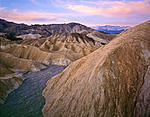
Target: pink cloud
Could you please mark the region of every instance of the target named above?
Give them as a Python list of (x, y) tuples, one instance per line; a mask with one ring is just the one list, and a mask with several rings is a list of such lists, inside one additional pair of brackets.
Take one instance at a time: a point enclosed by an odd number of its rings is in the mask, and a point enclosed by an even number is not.
[[(84, 5), (78, 4), (80, 5), (70, 4), (68, 5), (67, 8), (72, 10), (75, 11), (82, 13), (86, 15), (101, 15), (109, 17), (117, 16), (120, 17), (128, 17), (132, 16), (145, 15), (150, 14), (150, 5), (148, 1), (149, 0), (144, 0), (146, 1), (133, 1), (135, 2), (131, 1), (127, 2), (123, 1), (100, 1), (96, 2), (90, 1), (83, 1), (80, 3), (86, 3), (90, 5), (90, 6), (86, 5)], [(92, 8), (91, 6), (92, 5)]]
[(60, 17), (66, 15), (62, 13), (57, 13), (53, 14), (55, 13), (43, 12), (38, 12), (34, 11), (26, 12), (20, 12), (16, 9), (15, 9), (12, 11), (11, 12), (6, 10), (5, 8), (0, 8), (0, 18), (1, 18), (12, 21), (17, 22), (33, 23), (50, 23), (50, 21), (64, 21), (67, 19), (65, 18)]

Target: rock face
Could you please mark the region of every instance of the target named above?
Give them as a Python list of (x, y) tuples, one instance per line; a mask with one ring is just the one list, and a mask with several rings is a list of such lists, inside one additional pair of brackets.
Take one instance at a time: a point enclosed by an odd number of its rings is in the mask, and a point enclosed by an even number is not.
[(43, 110), (44, 117), (86, 117), (84, 116), (91, 117), (150, 117), (150, 102), (149, 104), (150, 96), (150, 84), (149, 80), (150, 76), (150, 21), (146, 22), (121, 33), (120, 35), (105, 46), (100, 48), (92, 53), (76, 61), (71, 64), (60, 74), (54, 77), (47, 82), (47, 86), (42, 93), (46, 100), (46, 103)]

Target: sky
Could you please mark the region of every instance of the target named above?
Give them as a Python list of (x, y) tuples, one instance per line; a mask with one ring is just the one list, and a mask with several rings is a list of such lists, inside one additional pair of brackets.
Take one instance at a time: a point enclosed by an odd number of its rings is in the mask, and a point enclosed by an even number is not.
[(0, 18), (18, 23), (33, 24), (55, 24), (64, 23), (75, 22), (83, 24), (89, 26), (110, 25), (119, 25), (134, 26), (148, 20), (150, 20), (150, 0), (0, 0)]

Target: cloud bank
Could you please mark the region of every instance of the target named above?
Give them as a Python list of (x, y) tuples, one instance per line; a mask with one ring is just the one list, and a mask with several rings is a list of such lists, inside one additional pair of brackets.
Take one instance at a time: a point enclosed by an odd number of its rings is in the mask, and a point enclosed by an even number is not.
[(65, 15), (62, 13), (57, 13), (41, 12), (32, 11), (28, 12), (20, 12), (16, 9), (14, 9), (11, 11), (9, 11), (5, 8), (0, 8), (0, 18), (12, 21), (19, 22), (34, 23), (44, 23), (42, 22), (46, 23), (50, 23), (52, 21), (64, 21), (67, 19), (60, 17), (63, 16)]
[[(90, 1), (81, 1), (82, 4), (68, 4), (67, 7), (68, 9), (85, 14), (86, 15), (100, 15), (108, 17), (127, 17), (143, 15), (149, 15), (150, 13), (150, 5), (148, 0), (144, 0), (146, 1), (127, 1), (129, 2), (123, 1), (98, 1), (94, 2)], [(85, 4), (87, 5), (83, 5), (83, 3)]]
[[(150, 16), (150, 0), (138, 0), (134, 1), (128, 0), (30, 0), (27, 2), (26, 0), (22, 0), (27, 5), (19, 7), (18, 5), (22, 4), (22, 2), (17, 2), (15, 8), (8, 4), (8, 5), (4, 4), (0, 6), (2, 6), (2, 8), (0, 8), (0, 18), (2, 18), (11, 21), (22, 23), (26, 23), (33, 24), (37, 23), (44, 24), (53, 23), (72, 22), (72, 21), (84, 23), (89, 25), (96, 24), (94, 25), (100, 24), (104, 24), (102, 23), (108, 24), (112, 23), (113, 24), (125, 24), (134, 25), (143, 21), (149, 20)], [(31, 9), (29, 9), (25, 6), (30, 6)], [(6, 0), (1, 0), (4, 1)]]

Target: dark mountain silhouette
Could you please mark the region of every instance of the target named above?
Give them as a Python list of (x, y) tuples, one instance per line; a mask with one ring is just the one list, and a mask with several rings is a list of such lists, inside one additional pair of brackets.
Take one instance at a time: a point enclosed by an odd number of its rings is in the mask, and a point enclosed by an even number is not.
[(3, 33), (13, 33), (17, 36), (18, 35), (22, 35), (31, 33), (32, 34), (39, 34), (43, 36), (43, 37), (47, 37), (51, 35), (51, 34), (62, 33), (75, 33), (79, 32), (83, 30), (88, 30), (90, 31), (95, 30), (91, 28), (78, 23), (74, 23), (62, 24), (55, 24), (41, 25), (37, 25), (39, 24), (28, 26), (30, 25), (23, 24), (19, 24), (11, 22), (9, 22), (3, 19), (0, 19), (0, 32)]

